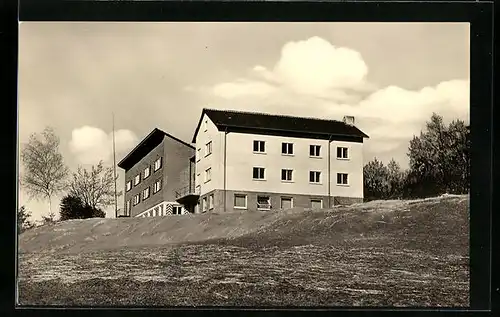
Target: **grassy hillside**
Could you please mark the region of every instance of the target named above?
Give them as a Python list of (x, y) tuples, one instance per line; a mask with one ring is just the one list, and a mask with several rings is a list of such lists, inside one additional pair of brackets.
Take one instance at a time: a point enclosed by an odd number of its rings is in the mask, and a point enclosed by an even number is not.
[(28, 231), (20, 236), (20, 271), (19, 296), (21, 304), (98, 305), (261, 305), (328, 306), (335, 305), (455, 306), (468, 306), (469, 215), (467, 195), (415, 201), (381, 201), (314, 212), (291, 210), (284, 212), (246, 212), (222, 215), (212, 214), (133, 219), (95, 219), (70, 221)]

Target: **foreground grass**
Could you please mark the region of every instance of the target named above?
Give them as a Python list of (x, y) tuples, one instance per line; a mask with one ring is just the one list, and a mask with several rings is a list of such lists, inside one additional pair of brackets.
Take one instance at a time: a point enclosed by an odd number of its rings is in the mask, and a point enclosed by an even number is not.
[(21, 305), (112, 305), (157, 306), (425, 306), (457, 307), (469, 305), (468, 200), (462, 199), (401, 206), (395, 209), (374, 207), (370, 209), (357, 208), (356, 212), (340, 209), (328, 214), (322, 213), (299, 214), (276, 221), (256, 231), (236, 237), (217, 238), (181, 244), (167, 244), (160, 246), (141, 246), (100, 250), (91, 247), (88, 252), (62, 252), (54, 253), (32, 252), (20, 254), (19, 262), (20, 268), (19, 291)]

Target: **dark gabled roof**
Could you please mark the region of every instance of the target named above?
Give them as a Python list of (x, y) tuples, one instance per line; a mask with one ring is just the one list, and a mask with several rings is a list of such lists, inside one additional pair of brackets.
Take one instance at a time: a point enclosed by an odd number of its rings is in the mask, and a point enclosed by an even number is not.
[(277, 115), (262, 113), (227, 110), (220, 110), (204, 108), (193, 137), (193, 143), (196, 143), (196, 137), (201, 125), (204, 114), (208, 116), (217, 127), (219, 131), (229, 128), (244, 128), (250, 130), (260, 131), (265, 130), (269, 132), (276, 131), (295, 133), (305, 133), (309, 135), (326, 135), (350, 137), (368, 138), (369, 137), (355, 126), (347, 124), (342, 121), (321, 119), (315, 118), (299, 117), (284, 115)]
[(165, 136), (166, 136), (193, 149), (195, 149), (193, 146), (163, 131), (157, 128), (155, 128), (152, 132), (147, 135), (134, 149), (117, 164), (121, 168), (128, 170), (133, 166), (162, 142)]

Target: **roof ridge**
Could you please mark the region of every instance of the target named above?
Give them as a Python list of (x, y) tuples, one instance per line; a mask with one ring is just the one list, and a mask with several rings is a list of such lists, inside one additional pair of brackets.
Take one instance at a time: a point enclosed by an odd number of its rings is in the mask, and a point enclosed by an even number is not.
[(301, 116), (282, 114), (276, 114), (261, 112), (252, 111), (236, 110), (221, 109), (209, 108), (204, 108), (204, 110), (220, 112), (230, 112), (244, 114), (249, 114), (262, 115), (274, 117), (281, 117), (297, 119), (307, 119), (324, 121), (331, 122), (335, 122), (344, 123), (343, 121), (334, 119), (327, 119), (315, 117)]

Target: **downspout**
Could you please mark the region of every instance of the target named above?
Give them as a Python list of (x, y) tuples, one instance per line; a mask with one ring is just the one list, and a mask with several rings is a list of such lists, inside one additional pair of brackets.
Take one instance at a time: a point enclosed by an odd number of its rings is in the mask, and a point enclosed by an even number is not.
[(223, 192), (224, 208), (224, 212), (226, 212), (227, 199), (226, 188), (226, 172), (227, 152), (227, 136), (228, 132), (227, 131), (227, 127), (225, 128), (224, 137), (224, 163), (223, 170), (224, 168), (223, 183)]
[(328, 207), (330, 210), (331, 206), (331, 135), (329, 135), (328, 144)]

